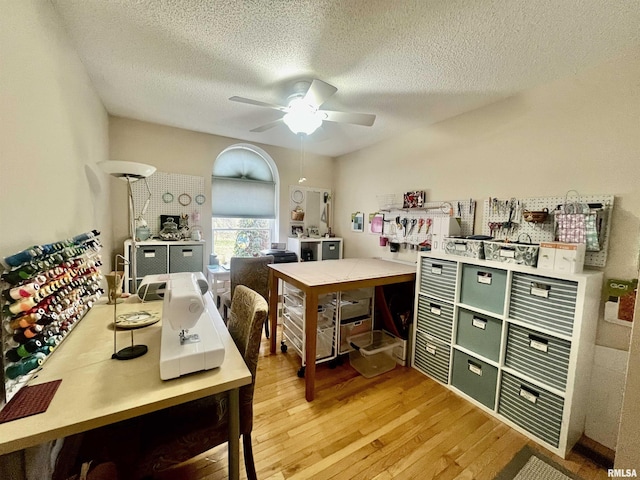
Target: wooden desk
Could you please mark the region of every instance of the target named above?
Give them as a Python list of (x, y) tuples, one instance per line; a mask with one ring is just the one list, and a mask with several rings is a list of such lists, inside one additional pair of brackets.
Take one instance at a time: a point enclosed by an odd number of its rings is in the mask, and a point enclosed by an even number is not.
[[(302, 290), (305, 294), (305, 360), (306, 364), (305, 373), (306, 399), (311, 402), (315, 396), (315, 360), (316, 352), (318, 295), (333, 292), (398, 283), (415, 280), (417, 267), (401, 263), (369, 258), (275, 264), (267, 265), (270, 269), (269, 286), (269, 309), (271, 332), (277, 331), (278, 278)], [(271, 354), (276, 353), (276, 334), (272, 333), (270, 346)]]
[[(148, 353), (136, 359), (124, 361), (110, 359), (113, 352), (113, 305), (96, 305), (76, 327), (46, 362), (30, 384), (34, 384), (63, 379), (46, 412), (6, 423), (0, 425), (0, 455), (99, 427), (224, 391), (230, 391), (229, 478), (239, 478), (239, 387), (251, 383), (251, 374), (215, 308), (211, 295), (207, 295), (207, 305), (214, 314), (216, 325), (225, 347), (225, 358), (221, 367), (166, 381), (160, 379), (159, 365), (162, 322), (134, 331), (134, 343), (148, 345)], [(162, 312), (162, 300), (143, 304), (120, 303), (117, 308), (118, 314), (130, 311), (145, 310)], [(130, 345), (130, 332), (117, 331), (117, 350)]]

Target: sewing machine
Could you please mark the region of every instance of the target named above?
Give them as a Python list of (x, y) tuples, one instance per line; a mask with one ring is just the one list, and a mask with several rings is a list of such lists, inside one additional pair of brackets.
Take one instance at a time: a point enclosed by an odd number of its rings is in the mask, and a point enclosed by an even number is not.
[(214, 324), (213, 317), (216, 313), (211, 299), (206, 297), (208, 290), (208, 284), (202, 272), (187, 272), (145, 276), (138, 289), (139, 297), (147, 300), (163, 298), (162, 335), (160, 361), (160, 375), (163, 381), (198, 371), (212, 369), (220, 366), (224, 359), (224, 347)]

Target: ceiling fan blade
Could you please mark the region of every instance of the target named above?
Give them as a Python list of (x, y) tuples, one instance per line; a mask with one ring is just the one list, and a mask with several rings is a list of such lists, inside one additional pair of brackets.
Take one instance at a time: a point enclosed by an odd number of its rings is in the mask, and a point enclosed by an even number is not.
[(308, 90), (303, 99), (306, 103), (313, 106), (317, 108), (321, 105), (330, 97), (337, 91), (337, 88), (329, 84), (317, 79), (314, 79), (311, 84)]
[(279, 125), (284, 123), (282, 119), (277, 119), (279, 120), (276, 120), (250, 130), (252, 132), (257, 132), (255, 133), (263, 132), (267, 130), (275, 127)]
[(347, 123), (360, 125), (367, 126), (372, 126), (376, 118), (376, 115), (370, 114), (356, 113), (352, 113), (336, 111), (320, 110), (320, 112), (326, 115), (325, 120), (333, 122)]
[(281, 111), (285, 111), (288, 109), (284, 106), (278, 105), (259, 101), (242, 97), (233, 96), (228, 99), (236, 102), (242, 103), (274, 109)]

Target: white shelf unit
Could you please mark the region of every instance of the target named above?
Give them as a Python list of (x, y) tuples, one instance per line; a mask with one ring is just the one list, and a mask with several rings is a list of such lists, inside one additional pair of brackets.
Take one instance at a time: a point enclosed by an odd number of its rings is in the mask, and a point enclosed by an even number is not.
[(419, 255), (415, 319), (411, 365), (563, 458), (567, 455), (583, 433), (588, 402), (588, 389), (594, 350), (603, 276), (602, 272), (586, 271), (580, 274), (565, 274), (519, 265), (425, 252)]
[(319, 238), (305, 237), (295, 238), (297, 237), (289, 237), (287, 241), (287, 249), (296, 253), (299, 261), (319, 261), (333, 259), (343, 259), (343, 243), (342, 238), (329, 238), (323, 237)]
[[(353, 350), (348, 341), (349, 337), (358, 334), (373, 331), (374, 288), (362, 288), (343, 292), (335, 292), (319, 296), (318, 301), (316, 363), (331, 362), (333, 367), (339, 361), (339, 356)], [(305, 293), (290, 284), (284, 283), (283, 310), (283, 339), (281, 343), (281, 352), (287, 352), (290, 345), (302, 359), (302, 368), (298, 371), (298, 376), (304, 376), (305, 363), (305, 337), (306, 333), (305, 310)]]
[[(205, 243), (201, 241), (155, 241), (151, 240), (137, 242), (137, 279), (139, 283), (145, 275), (173, 273), (178, 272), (205, 272)], [(129, 293), (132, 288), (130, 265), (132, 242), (129, 238), (124, 244), (124, 255), (126, 263), (124, 270), (124, 292)]]

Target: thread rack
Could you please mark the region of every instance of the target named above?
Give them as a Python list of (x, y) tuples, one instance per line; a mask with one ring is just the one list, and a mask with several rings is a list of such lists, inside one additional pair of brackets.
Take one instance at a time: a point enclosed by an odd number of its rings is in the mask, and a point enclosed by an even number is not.
[(33, 246), (3, 259), (3, 272), (0, 278), (1, 295), (3, 300), (0, 336), (2, 343), (0, 363), (4, 377), (1, 388), (0, 407), (7, 403), (32, 377), (57, 347), (84, 316), (104, 292), (101, 286), (102, 275), (98, 267), (102, 265), (100, 251), (102, 247), (99, 238), (100, 232), (93, 230), (71, 238), (44, 245)]

